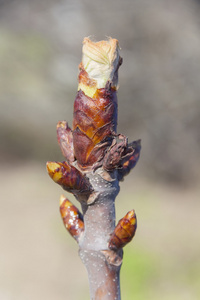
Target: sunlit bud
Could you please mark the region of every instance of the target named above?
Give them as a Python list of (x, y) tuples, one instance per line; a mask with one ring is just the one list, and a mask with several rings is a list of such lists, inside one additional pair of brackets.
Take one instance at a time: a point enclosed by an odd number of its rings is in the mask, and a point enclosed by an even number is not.
[(89, 192), (91, 188), (89, 182), (89, 181), (85, 175), (84, 175), (77, 169), (73, 166), (70, 165), (66, 162), (47, 162), (47, 170), (49, 174), (49, 175), (54, 181), (60, 185), (66, 190), (73, 193), (77, 191), (82, 192)]
[(66, 198), (62, 195), (61, 194), (60, 201), (60, 211), (62, 219), (65, 226), (69, 233), (78, 241), (79, 238), (81, 234), (84, 230), (84, 224), (82, 215), (76, 207)]
[(134, 210), (130, 210), (121, 220), (120, 219), (113, 233), (110, 238), (109, 243), (109, 248), (115, 250), (113, 249), (118, 249), (123, 247), (132, 240), (133, 236), (134, 237), (137, 226), (137, 224), (136, 215)]

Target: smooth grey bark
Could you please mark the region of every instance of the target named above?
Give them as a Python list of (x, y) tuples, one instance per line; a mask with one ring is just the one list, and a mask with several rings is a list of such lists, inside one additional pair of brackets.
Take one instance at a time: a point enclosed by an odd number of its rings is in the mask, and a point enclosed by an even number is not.
[(88, 205), (88, 204), (82, 202), (82, 206), (85, 230), (79, 241), (79, 255), (85, 266), (88, 273), (90, 293), (90, 300), (121, 300), (120, 291), (119, 273), (121, 267), (123, 252), (121, 249), (117, 251), (113, 251), (108, 248), (108, 241), (115, 228), (115, 199), (119, 191), (119, 184), (115, 176), (110, 181), (103, 179), (99, 174), (91, 173), (88, 176), (96, 194), (94, 202)]

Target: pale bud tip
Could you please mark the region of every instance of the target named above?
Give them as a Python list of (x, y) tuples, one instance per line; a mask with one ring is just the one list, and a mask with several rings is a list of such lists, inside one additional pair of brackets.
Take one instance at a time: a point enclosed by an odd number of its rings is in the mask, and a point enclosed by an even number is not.
[(110, 82), (113, 88), (117, 88), (118, 82), (118, 78), (117, 74), (120, 63), (121, 64), (122, 60), (119, 53), (119, 44), (117, 39), (110, 38), (106, 41), (93, 42), (89, 38), (85, 38), (83, 42), (83, 47), (82, 51), (83, 53), (82, 60), (82, 64), (90, 79), (96, 82), (96, 89), (105, 88), (107, 82)]
[(59, 204), (60, 202), (60, 207), (64, 201), (65, 201), (66, 197), (62, 194), (60, 197)]

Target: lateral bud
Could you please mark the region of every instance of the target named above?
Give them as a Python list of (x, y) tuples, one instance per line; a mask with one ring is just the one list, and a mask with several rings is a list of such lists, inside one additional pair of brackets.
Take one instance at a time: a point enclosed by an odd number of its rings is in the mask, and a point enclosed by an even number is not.
[(84, 230), (84, 226), (83, 217), (79, 210), (78, 211), (77, 207), (72, 204), (68, 199), (63, 196), (65, 195), (61, 195), (60, 200), (60, 213), (65, 227), (75, 240), (78, 242), (79, 239)]
[(47, 170), (49, 174), (50, 177), (57, 183), (63, 187), (63, 189), (74, 194), (79, 193), (86, 193), (90, 194), (92, 190), (91, 186), (87, 177), (84, 175), (77, 169), (73, 166), (64, 161), (65, 162), (47, 162)]
[(115, 229), (110, 238), (108, 246), (111, 250), (116, 250), (121, 248), (131, 241), (135, 234), (137, 226), (137, 222), (136, 215), (134, 210), (130, 210), (122, 219), (120, 219)]

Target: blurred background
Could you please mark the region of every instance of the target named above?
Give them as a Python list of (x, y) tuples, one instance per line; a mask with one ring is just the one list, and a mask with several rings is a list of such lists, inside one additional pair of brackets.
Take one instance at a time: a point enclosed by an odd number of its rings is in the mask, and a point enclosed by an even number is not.
[[(129, 209), (136, 209), (138, 221), (138, 231), (132, 243), (125, 248), (121, 277), (122, 300), (138, 299), (189, 300), (200, 299), (200, 188), (199, 184), (200, 174), (200, 11), (200, 1), (196, 0), (122, 0), (103, 0), (99, 1), (85, 0), (0, 0), (0, 196), (1, 200), (0, 219), (0, 300), (50, 299), (70, 300), (89, 299), (87, 275), (78, 254), (78, 246), (65, 230), (59, 214), (59, 198), (62, 191), (47, 175), (45, 165), (47, 160), (63, 160), (56, 138), (56, 125), (59, 120), (66, 120), (72, 123), (73, 103), (77, 88), (78, 65), (81, 60), (82, 39), (86, 36), (90, 36), (97, 40), (110, 36), (119, 40), (123, 62), (119, 72), (120, 89), (118, 93), (119, 107), (118, 132), (127, 135), (130, 141), (141, 138), (142, 142), (141, 158), (137, 166), (121, 185), (121, 191), (116, 201), (117, 219), (121, 218)], [(70, 194), (69, 199), (77, 204)]]

